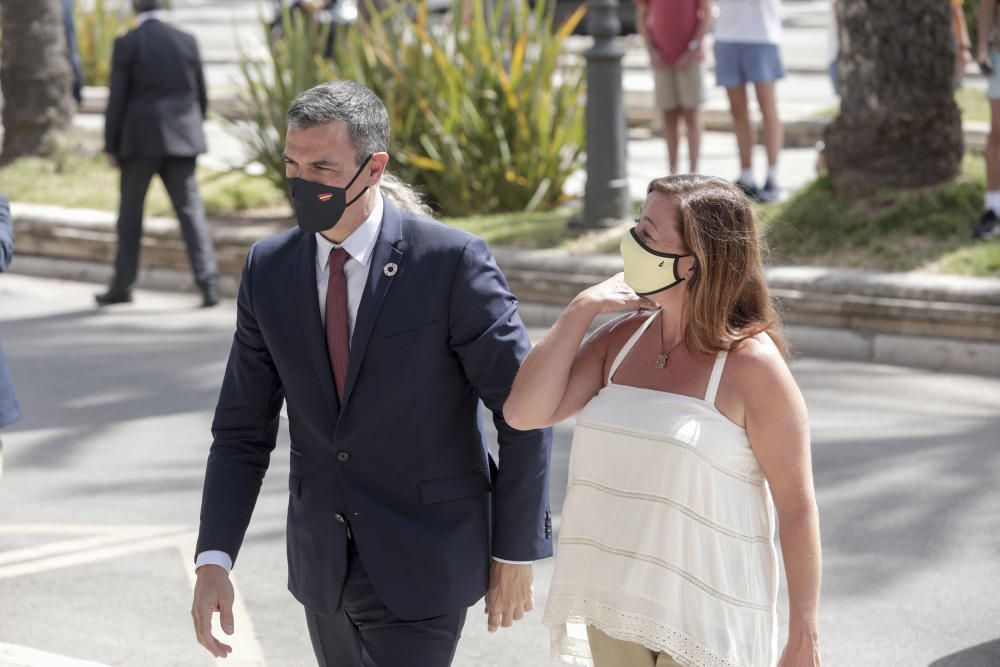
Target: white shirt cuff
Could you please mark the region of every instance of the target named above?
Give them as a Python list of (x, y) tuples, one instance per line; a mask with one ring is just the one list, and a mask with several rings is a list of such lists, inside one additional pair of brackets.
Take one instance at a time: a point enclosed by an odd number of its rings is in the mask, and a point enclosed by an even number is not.
[(204, 565), (216, 565), (225, 569), (227, 573), (232, 570), (233, 564), (231, 557), (224, 552), (216, 550), (209, 550), (198, 554), (195, 563), (196, 570)]
[(500, 558), (494, 556), (493, 559), (495, 561), (508, 564), (532, 564), (534, 561), (516, 561), (508, 560)]

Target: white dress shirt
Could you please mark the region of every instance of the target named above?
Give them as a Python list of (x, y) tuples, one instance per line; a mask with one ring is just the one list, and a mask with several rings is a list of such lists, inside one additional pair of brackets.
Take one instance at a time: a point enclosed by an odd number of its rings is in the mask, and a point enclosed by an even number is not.
[[(384, 207), (382, 197), (378, 196), (372, 214), (338, 247), (343, 247), (350, 256), (344, 265), (344, 271), (347, 281), (348, 323), (349, 337), (353, 337), (354, 328), (360, 303), (367, 281), (371, 259), (379, 236)], [(317, 233), (316, 272), (318, 299), (321, 321), (325, 325), (325, 310), (329, 276), (328, 261), (331, 250), (338, 246), (321, 235)], [(198, 554), (196, 560), (196, 568), (209, 564), (219, 565), (229, 572), (233, 564), (230, 555), (218, 550), (209, 550)], [(509, 561), (493, 558), (501, 562), (519, 564), (519, 561)]]
[(137, 14), (136, 19), (136, 27), (140, 26), (147, 21), (154, 19), (162, 21), (162, 10), (151, 10)]

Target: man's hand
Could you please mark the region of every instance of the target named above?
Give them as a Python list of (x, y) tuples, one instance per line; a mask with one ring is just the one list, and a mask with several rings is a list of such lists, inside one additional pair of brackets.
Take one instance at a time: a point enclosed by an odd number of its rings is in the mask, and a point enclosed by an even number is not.
[(109, 153), (105, 153), (108, 164), (114, 169), (119, 169), (119, 162), (116, 155)]
[(227, 635), (232, 635), (234, 631), (233, 607), (234, 591), (227, 572), (224, 568), (216, 565), (204, 565), (198, 568), (193, 601), (192, 614), (197, 640), (204, 647), (216, 658), (225, 658), (232, 651), (231, 647), (218, 641), (211, 633), (211, 621), (214, 613), (219, 611), (222, 629)]
[(514, 621), (521, 620), (525, 612), (533, 610), (533, 572), (531, 564), (512, 564), (493, 561), (490, 572), (489, 586), (486, 597), (486, 611), (488, 618), (488, 632), (496, 632), (499, 627), (511, 627)]

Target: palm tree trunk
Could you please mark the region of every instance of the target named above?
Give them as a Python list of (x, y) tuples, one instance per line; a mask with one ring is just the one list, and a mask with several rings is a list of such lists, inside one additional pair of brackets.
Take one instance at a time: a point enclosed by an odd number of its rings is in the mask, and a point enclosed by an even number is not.
[(0, 162), (5, 163), (24, 155), (47, 155), (55, 149), (56, 137), (70, 126), (74, 109), (72, 97), (72, 72), (66, 44), (60, 0), (0, 0), (0, 27), (3, 37), (0, 65), (0, 83), (4, 93), (3, 119), (4, 135)]
[(832, 182), (839, 193), (849, 197), (863, 196), (878, 188), (916, 188), (950, 181), (959, 173), (963, 151), (963, 139), (960, 112), (954, 100), (955, 70), (955, 49), (952, 35), (949, 3), (943, 0), (909, 0), (900, 3), (880, 0), (838, 0), (841, 8), (839, 73), (842, 90), (841, 113), (826, 130), (827, 161)]

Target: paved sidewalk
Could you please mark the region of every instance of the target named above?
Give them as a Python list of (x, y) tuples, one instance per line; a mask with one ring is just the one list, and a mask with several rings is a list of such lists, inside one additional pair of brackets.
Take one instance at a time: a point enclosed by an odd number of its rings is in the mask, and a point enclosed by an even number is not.
[[(4, 274), (0, 279), (0, 329), (25, 413), (24, 420), (5, 433), (5, 471), (0, 486), (0, 641), (118, 667), (307, 666), (313, 661), (301, 608), (286, 591), (285, 532), (289, 440), (285, 419), (235, 575), (246, 607), (236, 618), (237, 631), (255, 630), (233, 658), (214, 663), (194, 641), (190, 617), (192, 555), (212, 414), (232, 337), (236, 305), (229, 299), (207, 312), (186, 295), (140, 291), (135, 305), (96, 310), (91, 297), (98, 285)], [(809, 408), (824, 553), (824, 584), (820, 619), (824, 664), (834, 667), (961, 667), (1000, 664), (996, 631), (997, 527), (1000, 523), (1000, 451), (995, 444), (1000, 410), (1000, 379), (871, 364), (799, 357), (791, 365)], [(512, 629), (489, 636), (480, 604), (471, 608), (454, 667), (556, 667), (548, 655), (548, 634), (540, 620), (554, 563), (548, 558), (535, 566), (536, 609)], [(555, 530), (564, 504), (573, 422), (556, 427), (550, 489)], [(780, 635), (787, 625), (784, 581), (779, 594)], [(491, 419), (486, 418), (487, 440), (494, 441)]]

